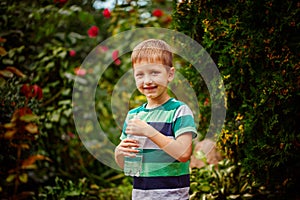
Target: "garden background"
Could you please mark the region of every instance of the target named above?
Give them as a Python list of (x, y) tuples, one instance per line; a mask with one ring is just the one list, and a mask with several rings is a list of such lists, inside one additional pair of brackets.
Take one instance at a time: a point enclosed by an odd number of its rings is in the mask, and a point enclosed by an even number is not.
[[(299, 47), (300, 41), (299, 30), (300, 2), (294, 1), (263, 0), (259, 1), (241, 0), (216, 1), (208, 0), (182, 1), (154, 0), (115, 1), (116, 5), (109, 7), (103, 7), (105, 1), (79, 0), (37, 0), (9, 1), (1, 0), (0, 61), (0, 193), (1, 199), (130, 199), (131, 185), (131, 178), (124, 176), (122, 172), (110, 168), (95, 159), (83, 146), (76, 131), (72, 115), (72, 90), (75, 77), (83, 77), (87, 72), (79, 67), (84, 59), (94, 47), (111, 36), (124, 31), (142, 27), (160, 27), (175, 30), (188, 35), (204, 47), (214, 60), (223, 78), (226, 92), (226, 120), (217, 145), (224, 159), (215, 165), (209, 164), (202, 152), (196, 152), (196, 157), (205, 163), (205, 167), (191, 169), (191, 199), (300, 199), (299, 189), (300, 171), (299, 96), (300, 74)], [(102, 117), (100, 124), (114, 143), (118, 144), (119, 128), (115, 125), (107, 95), (111, 93), (116, 82), (130, 67), (130, 60), (128, 55), (118, 57), (118, 50), (102, 48), (103, 52), (109, 51), (114, 62), (105, 72), (98, 86), (101, 92), (97, 93), (95, 108)], [(198, 129), (200, 135), (199, 140), (204, 138), (209, 123), (211, 106), (208, 92), (205, 84), (191, 65), (179, 59), (176, 61), (178, 69), (190, 82), (197, 95), (200, 111)], [(137, 104), (145, 100), (137, 93), (131, 100), (132, 104)]]

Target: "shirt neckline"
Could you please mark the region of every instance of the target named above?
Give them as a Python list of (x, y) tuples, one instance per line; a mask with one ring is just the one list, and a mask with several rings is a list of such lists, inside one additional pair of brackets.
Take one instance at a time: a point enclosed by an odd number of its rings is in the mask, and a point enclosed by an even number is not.
[(143, 109), (146, 111), (148, 111), (158, 109), (164, 106), (174, 99), (173, 97), (170, 97), (166, 102), (156, 107), (152, 108), (146, 108), (146, 107), (148, 103), (144, 103), (143, 105)]

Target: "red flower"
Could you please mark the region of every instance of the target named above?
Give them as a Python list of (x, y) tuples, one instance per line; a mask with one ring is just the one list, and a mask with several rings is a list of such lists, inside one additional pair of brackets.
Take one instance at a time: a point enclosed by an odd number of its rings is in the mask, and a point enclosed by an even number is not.
[(122, 64), (121, 63), (121, 60), (119, 59), (118, 58), (119, 51), (117, 50), (116, 50), (112, 52), (112, 59), (113, 59), (115, 64), (118, 65)]
[(117, 59), (113, 62), (117, 65), (120, 65), (121, 64), (121, 60), (119, 59)]
[(76, 55), (76, 51), (74, 50), (70, 50), (69, 53), (70, 56), (73, 57)]
[(102, 13), (105, 18), (110, 18), (111, 17), (111, 13), (109, 9), (105, 8), (107, 9), (104, 9)]
[(21, 94), (25, 95), (26, 98), (29, 98), (31, 93), (30, 90), (30, 86), (27, 84), (23, 84), (20, 90)]
[(86, 74), (86, 70), (84, 69), (80, 69), (82, 68), (78, 67), (74, 69), (76, 75), (79, 76), (84, 76)]
[(37, 97), (38, 100), (42, 99), (43, 95), (42, 90), (39, 86), (35, 84), (35, 85), (32, 86), (33, 90), (33, 97)]
[(92, 38), (97, 37), (97, 36), (99, 32), (99, 28), (96, 26), (92, 26), (87, 32), (90, 38)]
[(37, 85), (36, 84), (32, 86), (31, 86), (27, 84), (23, 84), (20, 90), (23, 95), (24, 93), (24, 95), (27, 99), (35, 97), (37, 97), (38, 100), (42, 99), (43, 97), (42, 89)]
[(112, 56), (113, 60), (114, 60), (118, 59), (118, 56), (119, 52), (120, 51), (116, 50), (112, 52)]
[(206, 98), (204, 102), (204, 106), (208, 106), (210, 102), (208, 101), (210, 101), (209, 98)]
[(156, 9), (152, 11), (152, 15), (156, 17), (161, 17), (163, 15), (163, 11), (159, 9)]

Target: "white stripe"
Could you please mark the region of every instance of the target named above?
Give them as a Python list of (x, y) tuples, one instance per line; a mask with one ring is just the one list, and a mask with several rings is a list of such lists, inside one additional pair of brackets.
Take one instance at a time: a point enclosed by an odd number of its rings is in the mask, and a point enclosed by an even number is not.
[(189, 199), (189, 187), (184, 187), (186, 188), (169, 189), (165, 189), (147, 190), (133, 189), (132, 192), (132, 200), (185, 200)]
[[(143, 149), (160, 149), (157, 145), (148, 138), (147, 138), (145, 143), (143, 147)], [(166, 136), (169, 138), (174, 139), (174, 137), (172, 136)]]
[(177, 120), (175, 119), (178, 118), (182, 116), (191, 115), (193, 118), (193, 114), (190, 108), (186, 105), (183, 105), (181, 106), (177, 109), (173, 119), (173, 121)]

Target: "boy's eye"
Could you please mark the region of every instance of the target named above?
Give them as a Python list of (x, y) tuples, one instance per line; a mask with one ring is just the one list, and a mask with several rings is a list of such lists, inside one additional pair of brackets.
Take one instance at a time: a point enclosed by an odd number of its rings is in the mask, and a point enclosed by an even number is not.
[(153, 75), (157, 75), (161, 72), (155, 71), (153, 71), (152, 73)]
[(135, 76), (139, 78), (143, 76), (143, 74), (136, 74)]

